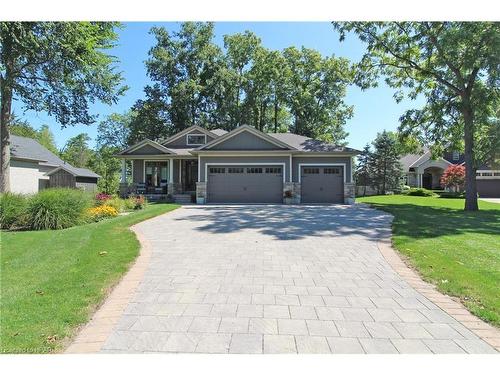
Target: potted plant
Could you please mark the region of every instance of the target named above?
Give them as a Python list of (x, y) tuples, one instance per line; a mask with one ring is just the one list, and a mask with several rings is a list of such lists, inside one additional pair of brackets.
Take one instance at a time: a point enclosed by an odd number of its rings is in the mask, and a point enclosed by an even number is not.
[(286, 190), (284, 193), (284, 204), (293, 204), (293, 192), (290, 190)]

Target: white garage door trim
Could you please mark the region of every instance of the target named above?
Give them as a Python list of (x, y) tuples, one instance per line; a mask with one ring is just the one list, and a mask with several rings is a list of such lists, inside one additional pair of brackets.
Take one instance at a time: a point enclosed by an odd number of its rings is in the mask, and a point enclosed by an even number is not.
[(245, 166), (252, 165), (258, 166), (263, 165), (278, 165), (282, 166), (283, 176), (283, 183), (287, 182), (286, 181), (285, 174), (286, 176), (285, 169), (286, 163), (279, 163), (281, 162), (273, 163), (269, 163), (265, 162), (267, 163), (206, 163), (205, 166), (205, 179), (208, 185), (208, 170), (209, 166), (220, 165), (241, 165)]
[(346, 183), (346, 163), (299, 163), (298, 166), (298, 183), (301, 183), (302, 167), (303, 166), (339, 166), (343, 167), (343, 182)]

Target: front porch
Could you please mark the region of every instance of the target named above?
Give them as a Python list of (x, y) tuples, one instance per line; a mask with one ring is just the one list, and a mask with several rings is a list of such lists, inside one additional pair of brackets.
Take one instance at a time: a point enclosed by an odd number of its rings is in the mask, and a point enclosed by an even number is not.
[(189, 158), (172, 158), (138, 159), (126, 158), (122, 159), (120, 190), (120, 196), (125, 197), (132, 195), (143, 195), (152, 201), (165, 200), (175, 200), (181, 203), (190, 203), (196, 192), (196, 183), (198, 179), (198, 160)]

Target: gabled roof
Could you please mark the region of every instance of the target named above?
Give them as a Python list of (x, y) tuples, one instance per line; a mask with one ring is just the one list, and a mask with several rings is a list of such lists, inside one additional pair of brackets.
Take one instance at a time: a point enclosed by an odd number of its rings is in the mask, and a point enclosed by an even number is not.
[(46, 165), (56, 166), (66, 163), (56, 155), (44, 147), (39, 143), (35, 140), (30, 138), (13, 135), (11, 135), (10, 140), (10, 152), (12, 158), (39, 161), (41, 164)]
[(152, 140), (149, 139), (145, 139), (131, 146), (124, 150), (120, 151), (117, 155), (124, 155), (139, 149), (144, 146), (149, 145), (157, 149), (163, 153), (168, 154), (174, 154), (175, 152), (156, 142)]
[(352, 148), (340, 146), (334, 144), (319, 140), (314, 139), (296, 134), (287, 132), (288, 133), (269, 133), (270, 136), (279, 140), (291, 146), (300, 151), (307, 152), (326, 152), (324, 153), (333, 152), (358, 153), (361, 151)]
[(59, 157), (47, 149), (35, 140), (30, 138), (13, 135), (10, 137), (11, 157), (15, 159), (31, 160), (38, 161), (40, 165), (57, 167), (59, 167), (47, 173), (48, 176), (56, 170), (62, 168), (75, 176), (82, 177), (101, 177), (90, 170), (83, 168), (77, 168), (59, 158)]
[(227, 131), (223, 129), (217, 128), (219, 129), (210, 130), (210, 132), (218, 136), (221, 136), (227, 133)]
[(76, 177), (90, 177), (97, 178), (102, 177), (88, 169), (84, 168), (77, 168), (70, 165), (66, 163), (66, 164), (60, 166), (46, 173), (46, 175), (50, 176), (51, 175), (62, 169)]
[(222, 143), (227, 140), (243, 132), (248, 132), (276, 146), (285, 149), (290, 150), (294, 150), (296, 148), (268, 134), (262, 132), (258, 130), (253, 127), (246, 125), (241, 125), (235, 129), (225, 134), (202, 146), (193, 151), (199, 151), (208, 150), (217, 145)]
[[(218, 134), (212, 132), (197, 125), (192, 125), (162, 142), (162, 145), (167, 145), (172, 142), (193, 131), (194, 130), (198, 131), (203, 134), (213, 137), (217, 138)], [(223, 129), (219, 129), (217, 130), (221, 130)]]

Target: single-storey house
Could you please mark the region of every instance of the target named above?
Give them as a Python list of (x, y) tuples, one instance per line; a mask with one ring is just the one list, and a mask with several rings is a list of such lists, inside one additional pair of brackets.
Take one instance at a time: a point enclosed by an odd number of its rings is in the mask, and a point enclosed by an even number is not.
[[(422, 187), (428, 189), (441, 189), (440, 180), (442, 175), (448, 166), (456, 164), (464, 164), (464, 155), (457, 151), (444, 152), (444, 156), (433, 160), (430, 149), (424, 149), (422, 154), (406, 154), (400, 160), (403, 167), (405, 184), (412, 187)], [(478, 195), (481, 197), (500, 197), (500, 170), (496, 170), (486, 165), (484, 165), (476, 170), (476, 179)]]
[(56, 155), (44, 147), (34, 139), (12, 135), (10, 138), (10, 148), (11, 158), (9, 171), (10, 175), (10, 190), (15, 193), (31, 194), (48, 187), (61, 187), (78, 188), (93, 192), (97, 190), (97, 181), (100, 176), (88, 169), (82, 168), (77, 168), (65, 162)]
[[(355, 195), (352, 172), (353, 158), (360, 151), (347, 147), (343, 147), (291, 133), (265, 133), (247, 125), (242, 125), (229, 132), (220, 129), (210, 130), (194, 125), (161, 142), (146, 139), (120, 152), (116, 156), (122, 160), (121, 194), (145, 194), (151, 199), (170, 194), (176, 201), (185, 202), (195, 195), (195, 201), (200, 204), (213, 203), (353, 203)], [(131, 182), (127, 183), (127, 160), (131, 165)]]

